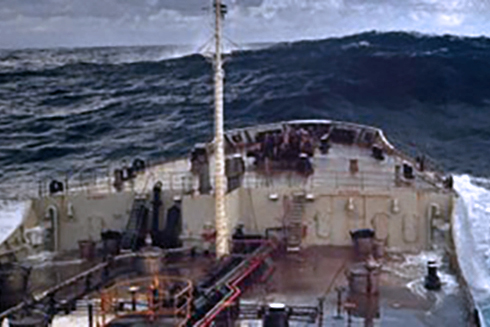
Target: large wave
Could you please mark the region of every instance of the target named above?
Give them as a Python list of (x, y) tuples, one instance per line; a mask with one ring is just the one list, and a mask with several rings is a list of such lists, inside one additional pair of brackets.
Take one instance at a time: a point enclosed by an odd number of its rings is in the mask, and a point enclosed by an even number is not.
[[(485, 109), (490, 98), (490, 40), (486, 38), (467, 38), (451, 36), (434, 36), (398, 32), (388, 33), (371, 32), (339, 38), (278, 44), (264, 49), (233, 52), (226, 57), (225, 115), (227, 128), (295, 118), (325, 118), (354, 121), (381, 127), (395, 144), (408, 144), (413, 150), (425, 152), (441, 162), (446, 170), (480, 176), (487, 175), (486, 152), (490, 145), (490, 115)], [(13, 67), (0, 69), (0, 181), (0, 185), (10, 181), (33, 182), (40, 178), (52, 178), (60, 173), (72, 175), (80, 170), (91, 169), (136, 156), (153, 159), (162, 159), (186, 153), (195, 142), (210, 139), (212, 132), (212, 66), (205, 57), (196, 54), (165, 60), (165, 49), (157, 47), (128, 48), (61, 49), (53, 50), (19, 50), (2, 56)]]

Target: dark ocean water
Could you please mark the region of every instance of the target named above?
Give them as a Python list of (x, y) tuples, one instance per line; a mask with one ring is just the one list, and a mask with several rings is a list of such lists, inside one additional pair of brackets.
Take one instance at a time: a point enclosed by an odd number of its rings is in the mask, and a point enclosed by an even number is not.
[[(447, 36), (430, 36), (402, 33), (378, 33), (372, 32), (342, 38), (274, 45), (265, 49), (231, 53), (226, 60), (226, 128), (298, 118), (322, 118), (353, 121), (381, 127), (394, 144), (403, 143), (432, 157), (451, 173), (469, 173), (474, 176), (489, 176), (488, 159), (490, 151), (490, 39)], [(132, 158), (166, 159), (187, 153), (194, 142), (210, 140), (212, 132), (212, 65), (202, 55), (191, 55), (165, 60), (187, 50), (164, 47), (145, 48), (109, 48), (0, 51), (0, 184), (24, 184), (66, 172), (75, 173)]]

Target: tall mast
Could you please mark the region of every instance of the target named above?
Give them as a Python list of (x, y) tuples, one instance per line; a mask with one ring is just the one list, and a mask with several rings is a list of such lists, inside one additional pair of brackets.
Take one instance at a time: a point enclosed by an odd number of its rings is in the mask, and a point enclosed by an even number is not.
[(215, 10), (215, 50), (214, 67), (215, 73), (214, 77), (215, 89), (215, 149), (214, 154), (215, 158), (215, 214), (216, 236), (216, 252), (217, 258), (221, 258), (229, 254), (229, 241), (230, 233), (225, 204), (226, 188), (224, 142), (224, 130), (223, 79), (223, 75), (221, 47), (221, 37), (222, 33), (221, 28), (222, 18), (224, 7), (222, 7), (221, 0), (215, 0), (214, 8)]

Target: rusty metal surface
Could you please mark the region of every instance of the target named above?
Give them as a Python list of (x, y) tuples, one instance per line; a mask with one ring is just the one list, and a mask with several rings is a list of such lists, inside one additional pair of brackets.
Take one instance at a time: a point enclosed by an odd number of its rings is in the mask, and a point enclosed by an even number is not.
[[(275, 266), (273, 274), (265, 281), (254, 285), (245, 292), (241, 299), (243, 303), (263, 303), (280, 302), (290, 305), (316, 305), (319, 297), (325, 297), (323, 326), (347, 326), (346, 302), (355, 304), (357, 310), (352, 310), (353, 315), (351, 326), (431, 326), (458, 327), (467, 325), (467, 312), (459, 290), (447, 295), (441, 292), (430, 293), (426, 298), (412, 292), (406, 285), (410, 281), (383, 269), (380, 277), (379, 296), (349, 296), (347, 291), (343, 292), (341, 311), (343, 319), (335, 319), (337, 312), (337, 289), (348, 286), (345, 272), (356, 260), (351, 248), (346, 248), (322, 246), (305, 249), (298, 253), (274, 255)], [(194, 281), (199, 281), (213, 268), (214, 257), (199, 257), (182, 256), (178, 258), (167, 258), (163, 274), (173, 276), (184, 276)], [(81, 268), (88, 263), (80, 263), (69, 269)], [(56, 270), (63, 270), (54, 266), (48, 269), (52, 274)], [(372, 322), (366, 322), (365, 317), (373, 317)]]
[[(291, 305), (315, 305), (319, 297), (325, 297), (323, 326), (348, 326), (347, 322), (346, 303), (355, 303), (356, 309), (352, 309), (353, 313), (351, 326), (411, 326), (415, 327), (430, 326), (458, 327), (466, 326), (467, 315), (463, 300), (458, 291), (445, 297), (442, 293), (430, 294), (426, 299), (412, 292), (407, 286), (408, 282), (386, 271), (382, 271), (380, 281), (379, 296), (371, 296), (361, 295), (349, 296), (347, 289), (342, 295), (342, 319), (336, 319), (337, 311), (337, 287), (347, 287), (346, 269), (355, 262), (350, 248), (324, 247), (312, 247), (296, 254), (289, 254), (276, 259), (276, 267), (273, 277), (266, 283), (254, 286), (251, 290), (245, 293), (242, 299), (245, 303), (263, 303), (280, 302)], [(365, 316), (373, 318), (372, 323), (366, 321)], [(353, 315), (355, 310), (361, 317)]]

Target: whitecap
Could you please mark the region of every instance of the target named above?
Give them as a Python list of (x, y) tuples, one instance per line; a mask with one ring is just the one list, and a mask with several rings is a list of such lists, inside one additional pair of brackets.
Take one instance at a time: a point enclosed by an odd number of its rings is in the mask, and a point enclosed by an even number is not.
[(4, 200), (0, 202), (0, 244), (7, 240), (10, 235), (21, 225), (24, 216), (26, 212), (29, 208), (29, 202), (23, 201)]
[[(453, 224), (453, 234), (460, 267), (476, 303), (481, 312), (487, 311), (490, 301), (490, 263), (489, 259), (490, 251), (490, 238), (488, 237), (490, 230), (490, 209), (487, 205), (490, 201), (490, 191), (480, 185), (489, 185), (489, 180), (483, 180), (479, 178), (474, 183), (471, 177), (467, 175), (453, 177), (456, 192), (460, 195), (455, 208), (455, 214)], [(490, 316), (482, 314), (483, 322), (484, 327), (490, 325)]]

